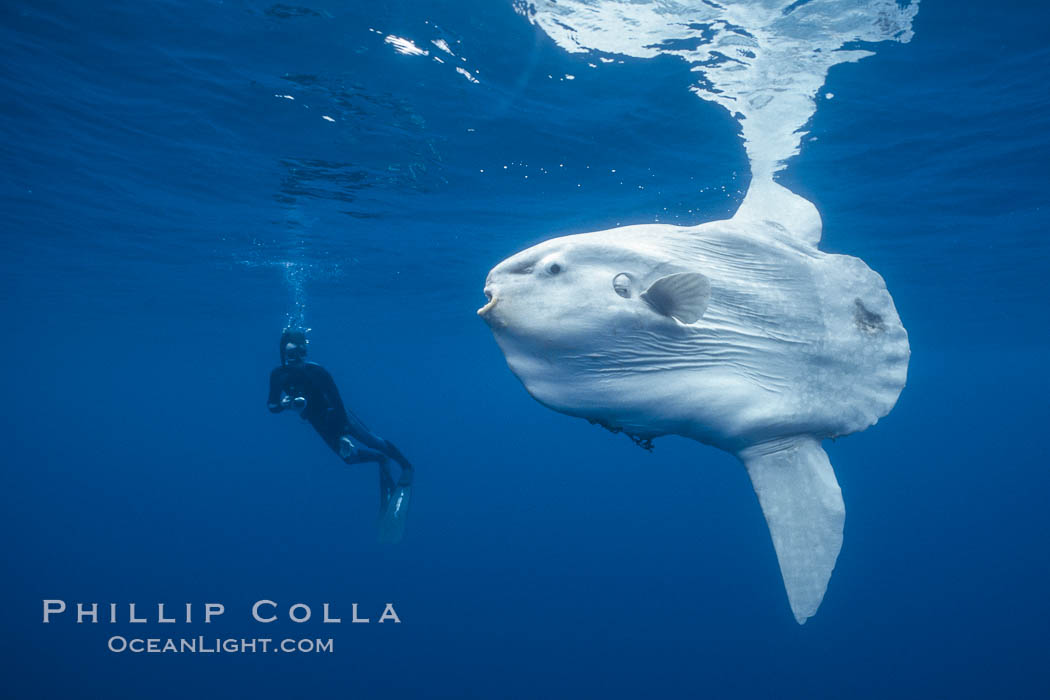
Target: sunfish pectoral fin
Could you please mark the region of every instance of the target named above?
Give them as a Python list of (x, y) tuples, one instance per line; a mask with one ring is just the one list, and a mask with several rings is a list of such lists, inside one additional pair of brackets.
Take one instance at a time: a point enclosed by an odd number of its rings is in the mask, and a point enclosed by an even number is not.
[(767, 522), (779, 562), (790, 605), (797, 621), (802, 624), (816, 612), (822, 600), (842, 543), (845, 511), (840, 489), (828, 457), (816, 439), (808, 436), (800, 436), (745, 448), (739, 455), (747, 469)]
[(654, 310), (662, 315), (674, 318), (685, 324), (692, 324), (701, 318), (710, 300), (711, 288), (708, 278), (702, 274), (694, 272), (684, 272), (664, 276), (654, 282), (639, 296)]

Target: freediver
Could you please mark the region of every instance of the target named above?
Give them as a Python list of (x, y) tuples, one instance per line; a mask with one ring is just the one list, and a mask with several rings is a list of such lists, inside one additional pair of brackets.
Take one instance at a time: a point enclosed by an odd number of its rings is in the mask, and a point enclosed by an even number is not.
[[(379, 469), (381, 538), (391, 541), (399, 540), (412, 483), (413, 467), (396, 446), (371, 432), (357, 416), (345, 408), (335, 383), (329, 372), (317, 363), (306, 361), (307, 342), (305, 331), (298, 328), (285, 328), (280, 337), (280, 365), (271, 372), (267, 407), (274, 414), (290, 409), (310, 423), (328, 446), (347, 464), (377, 462)], [(390, 470), (391, 459), (400, 465), (400, 474), (396, 485)]]

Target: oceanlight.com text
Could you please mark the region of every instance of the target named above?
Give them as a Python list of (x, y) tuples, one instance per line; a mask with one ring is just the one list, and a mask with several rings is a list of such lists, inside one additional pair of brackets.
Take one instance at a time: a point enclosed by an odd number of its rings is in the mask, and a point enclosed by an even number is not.
[(271, 638), (220, 638), (203, 636), (186, 638), (128, 638), (117, 635), (109, 638), (107, 645), (108, 651), (116, 653), (307, 653), (332, 653), (334, 649), (333, 638), (317, 638), (287, 639), (275, 640)]

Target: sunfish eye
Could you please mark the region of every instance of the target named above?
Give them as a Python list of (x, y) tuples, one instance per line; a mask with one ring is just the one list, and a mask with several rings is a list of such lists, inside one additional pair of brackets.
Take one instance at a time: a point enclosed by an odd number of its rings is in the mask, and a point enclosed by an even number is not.
[(626, 273), (620, 273), (613, 278), (613, 289), (618, 295), (624, 298), (631, 298), (631, 277)]
[(562, 269), (558, 263), (552, 263), (548, 268), (549, 273), (553, 275), (560, 273)]

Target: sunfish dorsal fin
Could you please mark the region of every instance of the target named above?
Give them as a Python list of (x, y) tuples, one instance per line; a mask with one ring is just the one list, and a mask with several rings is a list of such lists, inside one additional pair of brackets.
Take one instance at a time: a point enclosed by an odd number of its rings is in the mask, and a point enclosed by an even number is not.
[(639, 296), (652, 307), (657, 313), (674, 318), (684, 324), (692, 324), (701, 318), (707, 307), (710, 297), (710, 283), (705, 275), (694, 272), (685, 272), (668, 275), (657, 280)]
[(822, 233), (822, 223), (820, 215), (813, 203), (771, 180), (765, 179), (754, 179), (751, 184), (745, 198), (731, 220), (746, 224), (771, 226), (783, 231), (795, 238), (815, 247), (820, 241)]
[(738, 454), (746, 467), (762, 508), (773, 542), (791, 607), (797, 621), (802, 624), (815, 613), (821, 602), (841, 547), (845, 514), (840, 488), (827, 456), (817, 440), (808, 436), (799, 436), (747, 448)]

